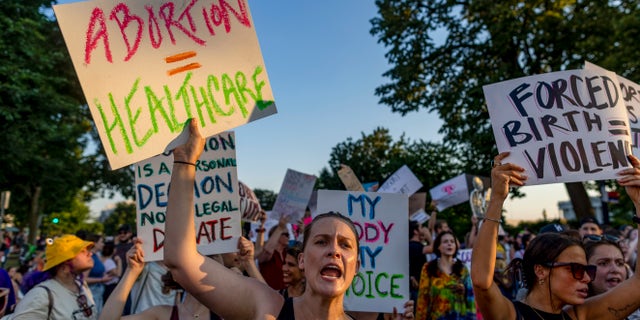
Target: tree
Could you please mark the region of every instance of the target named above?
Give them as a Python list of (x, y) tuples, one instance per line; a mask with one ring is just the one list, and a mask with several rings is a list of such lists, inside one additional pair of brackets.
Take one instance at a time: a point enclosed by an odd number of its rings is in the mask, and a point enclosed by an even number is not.
[(41, 230), (43, 230), (43, 234), (49, 237), (57, 236), (65, 234), (75, 234), (77, 231), (82, 230), (97, 234), (102, 233), (102, 225), (97, 223), (88, 223), (89, 215), (90, 211), (87, 205), (84, 203), (82, 194), (79, 193), (73, 200), (71, 206), (68, 211), (50, 212), (41, 222)]
[(125, 201), (116, 203), (113, 213), (106, 218), (104, 222), (104, 229), (105, 235), (115, 235), (120, 225), (126, 224), (130, 226), (134, 231), (136, 224), (136, 206), (134, 202), (129, 202)]
[[(12, 212), (16, 217), (16, 223), (20, 226), (27, 224), (30, 230), (29, 242), (34, 244), (39, 217), (46, 213), (70, 211), (78, 194), (85, 195), (84, 200), (90, 199), (97, 190), (111, 186), (109, 182), (125, 180), (133, 175), (123, 170), (103, 175), (104, 156), (100, 155), (90, 133), (92, 126), (89, 113), (57, 23), (46, 13), (51, 1), (23, 0), (0, 1), (0, 28), (2, 32), (0, 39), (0, 60), (4, 61), (0, 66), (0, 135), (4, 140), (0, 147), (0, 188), (12, 191)], [(113, 177), (125, 177), (120, 180)]]
[[(513, 1), (465, 0), (452, 2), (444, 0), (422, 1), (396, 0), (376, 0), (380, 15), (371, 20), (371, 34), (378, 37), (378, 41), (390, 49), (385, 55), (393, 68), (383, 73), (391, 82), (379, 86), (376, 91), (381, 103), (404, 115), (424, 108), (429, 112), (436, 112), (445, 123), (439, 132), (445, 134), (445, 143), (458, 149), (465, 171), (490, 173), (490, 161), (497, 152), (482, 91), (483, 85), (528, 75), (568, 69), (580, 68), (586, 60), (615, 71), (632, 80), (640, 77), (640, 63), (633, 52), (637, 52), (640, 46), (633, 35), (640, 26), (640, 7), (638, 1)], [(566, 186), (576, 213), (580, 217), (594, 214), (583, 184), (569, 182)]]
[[(368, 182), (377, 181), (381, 184), (401, 167), (406, 164), (423, 184), (423, 188), (418, 192), (426, 192), (432, 187), (441, 183), (462, 173), (462, 168), (458, 162), (455, 150), (444, 145), (420, 140), (412, 142), (403, 135), (395, 142), (386, 128), (378, 127), (370, 134), (361, 133), (361, 139), (355, 140), (350, 137), (345, 141), (337, 144), (332, 150), (329, 162), (329, 168), (322, 169), (316, 182), (316, 189), (345, 190), (344, 186), (337, 174), (341, 164), (348, 165), (361, 182)], [(463, 239), (465, 232), (470, 229), (470, 218), (471, 212), (468, 203), (448, 209), (438, 215), (437, 217), (447, 219), (459, 238)]]
[(268, 211), (272, 209), (275, 202), (277, 198), (277, 194), (273, 191), (265, 189), (253, 189), (254, 193), (259, 200), (261, 208), (266, 211)]

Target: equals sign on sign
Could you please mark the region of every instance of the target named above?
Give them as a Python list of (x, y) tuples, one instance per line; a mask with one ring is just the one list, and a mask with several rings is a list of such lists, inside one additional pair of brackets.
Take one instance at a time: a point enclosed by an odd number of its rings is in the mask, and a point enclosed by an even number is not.
[[(180, 62), (187, 59), (195, 57), (197, 54), (193, 51), (188, 51), (176, 54), (165, 58), (166, 63), (171, 64)], [(194, 62), (192, 63), (188, 63), (184, 65), (168, 70), (167, 73), (170, 76), (183, 72), (199, 68), (202, 66), (198, 63)]]
[(608, 123), (609, 123), (609, 127), (608, 131), (613, 135), (629, 135), (629, 133), (627, 129), (627, 124), (625, 121), (617, 120), (609, 120)]

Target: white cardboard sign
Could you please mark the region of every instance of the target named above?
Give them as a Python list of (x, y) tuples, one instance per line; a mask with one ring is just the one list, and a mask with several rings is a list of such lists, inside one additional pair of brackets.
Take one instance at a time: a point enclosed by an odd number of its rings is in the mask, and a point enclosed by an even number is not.
[[(207, 139), (204, 151), (196, 164), (196, 174), (194, 186), (194, 206), (196, 239), (198, 251), (205, 255), (237, 251), (237, 239), (242, 236), (239, 188), (236, 163), (235, 136), (233, 132), (225, 132)], [(156, 156), (137, 163), (135, 172), (136, 190), (137, 234), (143, 241), (143, 247), (145, 254), (145, 261), (163, 260), (165, 215), (170, 189), (170, 180), (173, 167), (173, 155), (169, 153)]]
[(204, 136), (209, 136), (276, 113), (276, 107), (247, 1), (183, 0), (140, 0), (132, 1), (94, 0), (57, 5), (53, 7), (86, 99), (112, 169), (116, 169), (159, 154), (185, 142), (187, 137), (180, 135), (187, 120), (193, 117), (198, 118)]
[(408, 195), (411, 195), (420, 189), (423, 185), (419, 180), (413, 173), (407, 165), (404, 165), (399, 169), (385, 181), (383, 185), (376, 192), (391, 193), (400, 193)]
[(361, 266), (345, 296), (344, 304), (346, 309), (352, 311), (382, 312), (390, 313), (395, 306), (399, 310), (403, 310), (404, 303), (410, 299), (409, 290), (408, 223), (406, 212), (408, 211), (408, 194), (322, 190), (318, 190), (318, 212), (326, 212), (331, 211), (338, 212), (350, 218), (354, 223), (359, 236)]
[(629, 168), (630, 164), (626, 156), (631, 153), (631, 144), (629, 119), (616, 74), (608, 71), (584, 69), (555, 72), (520, 78), (492, 84), (483, 87), (494, 134), (499, 152), (510, 151), (510, 155), (503, 162), (511, 162), (524, 167), (528, 185), (593, 180), (604, 180), (616, 178), (616, 173), (625, 168)]

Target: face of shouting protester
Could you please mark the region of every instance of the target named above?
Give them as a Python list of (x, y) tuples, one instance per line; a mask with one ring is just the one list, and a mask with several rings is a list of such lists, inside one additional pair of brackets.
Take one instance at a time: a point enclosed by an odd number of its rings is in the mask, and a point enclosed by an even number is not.
[(312, 228), (309, 232), (303, 251), (299, 256), (298, 260), (300, 269), (304, 269), (307, 291), (327, 297), (342, 297), (351, 284), (359, 266), (357, 236), (345, 222), (337, 218), (327, 217), (314, 222)]
[(456, 255), (457, 251), (457, 246), (455, 237), (451, 234), (450, 233), (446, 233), (441, 237), (438, 249), (441, 255), (441, 256), (448, 257), (453, 257)]
[(597, 295), (605, 292), (613, 288), (626, 279), (627, 275), (623, 256), (620, 250), (615, 245), (609, 244), (604, 244), (596, 246), (588, 260), (589, 264), (597, 265), (597, 270), (595, 279), (591, 284), (592, 292)]

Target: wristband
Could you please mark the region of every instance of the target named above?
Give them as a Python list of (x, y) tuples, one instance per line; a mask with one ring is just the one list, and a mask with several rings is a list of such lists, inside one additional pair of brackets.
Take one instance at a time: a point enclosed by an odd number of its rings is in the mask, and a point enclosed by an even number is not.
[(197, 165), (194, 163), (192, 163), (184, 161), (175, 161), (172, 163), (177, 164), (175, 163), (182, 164), (191, 165), (195, 167)]
[(483, 220), (486, 220), (494, 222), (500, 224), (502, 223), (502, 219), (494, 219), (486, 217), (484, 217)]
[(258, 228), (260, 229), (256, 229), (254, 230), (258, 233), (262, 233), (265, 232), (265, 228)]

